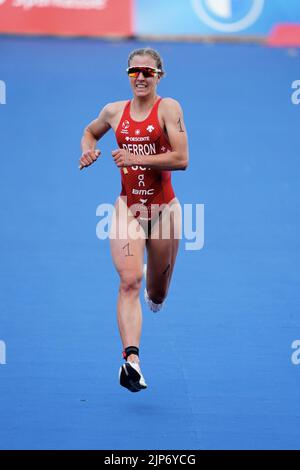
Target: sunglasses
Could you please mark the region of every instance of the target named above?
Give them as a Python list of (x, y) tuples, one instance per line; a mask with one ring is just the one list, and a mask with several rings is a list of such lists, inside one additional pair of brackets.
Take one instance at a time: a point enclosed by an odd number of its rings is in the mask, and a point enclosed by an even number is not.
[(133, 78), (137, 78), (138, 77), (141, 72), (145, 78), (154, 77), (158, 74), (162, 72), (160, 71), (162, 70), (150, 67), (130, 67), (126, 69), (126, 71), (129, 77)]

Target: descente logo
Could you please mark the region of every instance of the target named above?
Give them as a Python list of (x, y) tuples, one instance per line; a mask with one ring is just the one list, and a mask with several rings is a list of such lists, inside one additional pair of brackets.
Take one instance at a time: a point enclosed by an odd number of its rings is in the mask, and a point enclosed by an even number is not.
[(148, 142), (150, 141), (150, 137), (149, 136), (141, 137), (132, 137), (126, 136), (125, 139), (126, 141), (135, 142), (139, 142), (148, 141)]

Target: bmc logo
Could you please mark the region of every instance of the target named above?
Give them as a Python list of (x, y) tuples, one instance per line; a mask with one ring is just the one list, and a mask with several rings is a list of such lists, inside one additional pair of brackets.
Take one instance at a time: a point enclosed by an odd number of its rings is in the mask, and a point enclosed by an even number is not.
[(263, 10), (264, 4), (264, 0), (191, 0), (194, 11), (201, 20), (213, 29), (229, 33), (232, 33), (244, 30), (251, 26), (260, 16)]

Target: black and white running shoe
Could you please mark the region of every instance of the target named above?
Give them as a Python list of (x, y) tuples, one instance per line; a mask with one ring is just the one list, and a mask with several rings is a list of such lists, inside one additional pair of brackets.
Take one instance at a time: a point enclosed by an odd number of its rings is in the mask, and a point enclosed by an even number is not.
[(132, 392), (137, 392), (147, 388), (147, 385), (143, 376), (140, 368), (138, 364), (134, 362), (130, 362), (128, 361), (120, 367), (119, 374), (120, 385), (126, 388)]

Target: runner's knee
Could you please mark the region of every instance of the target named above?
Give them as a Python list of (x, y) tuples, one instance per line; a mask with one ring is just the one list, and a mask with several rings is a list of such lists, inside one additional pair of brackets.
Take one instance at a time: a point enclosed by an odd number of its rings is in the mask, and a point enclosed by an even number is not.
[(127, 294), (134, 293), (139, 293), (140, 287), (141, 289), (142, 277), (142, 273), (137, 273), (133, 271), (124, 271), (120, 273), (120, 292)]

